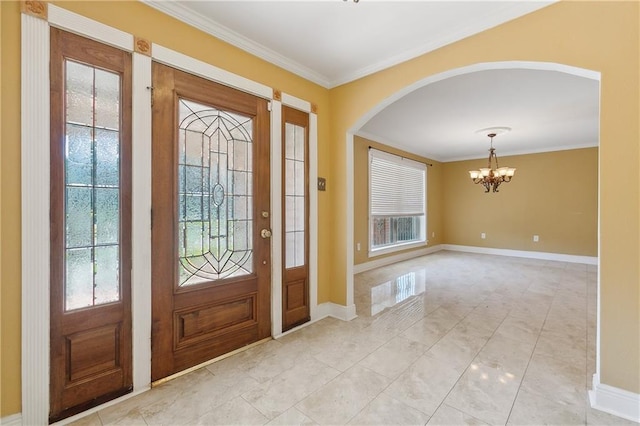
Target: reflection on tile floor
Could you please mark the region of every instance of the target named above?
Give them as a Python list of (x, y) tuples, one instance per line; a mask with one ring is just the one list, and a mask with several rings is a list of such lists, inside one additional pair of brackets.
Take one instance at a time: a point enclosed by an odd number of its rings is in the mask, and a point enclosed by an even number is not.
[(363, 273), (355, 276), (355, 296), (358, 318), (347, 323), (329, 317), (283, 337), (255, 347), (157, 387), (145, 393), (81, 419), (75, 424), (224, 425), (278, 424), (287, 425), (320, 424), (391, 424), (440, 425), (635, 424), (589, 408), (587, 394), (595, 368), (595, 347), (596, 267), (585, 265), (444, 251)]

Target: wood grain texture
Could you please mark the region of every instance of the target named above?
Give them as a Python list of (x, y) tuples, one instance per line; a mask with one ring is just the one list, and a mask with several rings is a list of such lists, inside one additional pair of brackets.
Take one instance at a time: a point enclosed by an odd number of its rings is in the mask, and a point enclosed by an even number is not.
[[(52, 28), (50, 72), (51, 80), (50, 187), (50, 271), (51, 285), (50, 310), (51, 314), (50, 331), (51, 346), (50, 409), (50, 421), (57, 421), (132, 390), (131, 293), (130, 273), (131, 266), (131, 54), (76, 35)], [(121, 81), (120, 161), (119, 268), (119, 287), (120, 300), (111, 303), (65, 312), (65, 169), (65, 100), (64, 73), (65, 59), (69, 59), (117, 73)]]

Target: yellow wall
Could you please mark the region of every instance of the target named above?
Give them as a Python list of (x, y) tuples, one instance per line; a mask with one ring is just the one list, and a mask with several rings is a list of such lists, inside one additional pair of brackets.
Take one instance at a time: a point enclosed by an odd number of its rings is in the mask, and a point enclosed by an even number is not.
[[(486, 159), (444, 163), (443, 181), (444, 213), (446, 219), (444, 225), (444, 243), (451, 244), (591, 256), (597, 256), (598, 148), (590, 148), (526, 155), (499, 157), (500, 164), (518, 168), (512, 183), (501, 184), (497, 193), (485, 193), (482, 187), (471, 182), (467, 171), (486, 166)], [(539, 235), (539, 243), (532, 242), (534, 234)], [(484, 231), (487, 239), (480, 239)]]
[[(332, 183), (330, 153), (327, 142), (329, 133), (329, 94), (328, 90), (255, 57), (161, 13), (139, 2), (108, 2), (80, 1), (76, 2), (54, 2), (59, 6), (214, 65), (311, 102), (318, 106), (318, 174), (329, 178), (326, 192), (319, 192), (319, 284), (318, 299), (320, 303), (328, 301), (330, 294), (328, 273), (331, 269), (330, 245), (332, 221), (331, 194), (335, 187)], [(1, 118), (2, 126), (1, 161), (2, 247), (1, 269), (2, 329), (1, 368), (1, 399), (0, 418), (21, 411), (20, 365), (21, 248), (20, 223), (20, 68), (20, 3), (13, 1), (1, 1), (2, 106)]]
[[(600, 221), (601, 349), (601, 383), (640, 393), (640, 294), (639, 287), (640, 229), (639, 112), (639, 2), (559, 2), (538, 11), (388, 69), (331, 90), (331, 133), (334, 191), (332, 205), (335, 212), (344, 212), (346, 208), (346, 134), (368, 111), (401, 89), (425, 78), (445, 71), (478, 63), (515, 60), (559, 63), (601, 72), (600, 181)], [(331, 300), (344, 304), (346, 300), (346, 249), (346, 215), (336, 215), (333, 220)]]
[[(442, 223), (442, 186), (441, 182), (442, 164), (436, 161), (356, 136), (354, 146), (354, 264), (360, 264), (373, 260), (421, 249), (427, 246), (426, 243), (421, 247), (401, 251), (385, 255), (380, 255), (370, 258), (368, 254), (369, 234), (368, 211), (369, 201), (368, 178), (368, 146), (425, 163), (434, 165), (427, 168), (427, 239), (430, 246), (440, 244), (443, 232)], [(355, 246), (359, 241), (362, 250), (358, 251)], [(431, 237), (434, 232), (436, 237)]]

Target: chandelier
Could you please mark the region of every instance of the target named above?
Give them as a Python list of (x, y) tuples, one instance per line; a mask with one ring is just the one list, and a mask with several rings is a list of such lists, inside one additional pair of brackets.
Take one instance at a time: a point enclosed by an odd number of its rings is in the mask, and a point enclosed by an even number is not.
[[(507, 183), (511, 181), (516, 169), (508, 167), (499, 167), (497, 155), (495, 153), (495, 148), (493, 148), (493, 139), (496, 135), (496, 133), (489, 133), (488, 136), (491, 141), (489, 152), (488, 164), (486, 168), (481, 168), (478, 170), (469, 171), (470, 179), (476, 184), (483, 184), (486, 193), (491, 192), (498, 192), (498, 188), (503, 182)], [(495, 159), (495, 170), (492, 166), (492, 159)]]

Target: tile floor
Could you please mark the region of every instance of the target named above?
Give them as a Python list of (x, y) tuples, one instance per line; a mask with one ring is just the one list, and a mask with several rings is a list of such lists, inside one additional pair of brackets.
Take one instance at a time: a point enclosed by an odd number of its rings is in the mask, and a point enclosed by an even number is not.
[(444, 251), (356, 275), (355, 295), (358, 318), (347, 323), (329, 317), (278, 339), (260, 345), (159, 386), (150, 391), (81, 419), (77, 425), (124, 424), (157, 425), (273, 424), (442, 425), (635, 424), (589, 408), (587, 394), (595, 368), (595, 345), (596, 267), (584, 265)]

